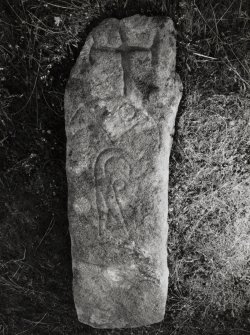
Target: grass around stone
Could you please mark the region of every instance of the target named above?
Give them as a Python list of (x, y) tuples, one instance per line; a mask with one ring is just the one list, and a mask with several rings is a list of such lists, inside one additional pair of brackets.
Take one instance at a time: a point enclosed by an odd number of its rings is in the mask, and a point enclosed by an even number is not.
[[(198, 1), (123, 0), (1, 0), (0, 5), (0, 229), (0, 335), (33, 334), (130, 334), (203, 335), (213, 334), (237, 335), (250, 334), (250, 114), (249, 85), (250, 63), (249, 40), (249, 5), (247, 0)], [(169, 294), (164, 322), (145, 328), (109, 331), (92, 329), (79, 323), (74, 308), (71, 284), (72, 279), (70, 245), (67, 216), (67, 184), (65, 170), (65, 143), (63, 99), (65, 86), (71, 69), (90, 30), (106, 17), (124, 17), (137, 13), (148, 15), (168, 15), (174, 20), (177, 31), (177, 69), (184, 86), (184, 95), (179, 109), (170, 163), (169, 216), (169, 235), (168, 242), (170, 277)]]

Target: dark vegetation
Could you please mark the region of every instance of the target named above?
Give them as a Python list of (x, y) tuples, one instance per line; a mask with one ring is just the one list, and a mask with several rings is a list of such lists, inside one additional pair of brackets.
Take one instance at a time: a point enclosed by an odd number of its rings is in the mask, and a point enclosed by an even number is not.
[[(249, 0), (165, 1), (159, 0), (0, 0), (0, 232), (0, 335), (25, 334), (165, 334), (170, 335), (214, 334), (237, 335), (250, 334), (250, 118), (249, 85), (250, 64), (249, 34)], [(65, 171), (65, 143), (63, 99), (65, 86), (71, 69), (90, 30), (104, 18), (114, 16), (120, 18), (137, 13), (152, 15), (167, 15), (173, 18), (178, 32), (178, 49), (177, 68), (184, 85), (184, 94), (178, 115), (175, 138), (171, 158), (169, 222), (170, 226), (169, 245), (170, 286), (165, 320), (160, 324), (133, 330), (98, 331), (78, 323), (74, 307), (71, 286), (72, 275), (71, 268), (70, 242), (67, 217), (67, 187)]]

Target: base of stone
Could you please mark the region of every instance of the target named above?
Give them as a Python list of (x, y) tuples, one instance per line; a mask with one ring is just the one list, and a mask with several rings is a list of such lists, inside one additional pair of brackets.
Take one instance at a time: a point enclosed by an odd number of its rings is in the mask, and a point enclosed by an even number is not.
[(137, 328), (151, 326), (154, 324), (156, 324), (162, 322), (164, 319), (164, 315), (161, 317), (149, 320), (145, 320), (139, 323), (131, 324), (131, 321), (129, 324), (124, 322), (123, 320), (117, 320), (117, 323), (113, 322), (109, 324), (104, 325), (89, 323), (85, 320), (78, 317), (79, 322), (80, 322), (91, 327), (95, 329), (122, 329), (127, 328), (125, 329), (133, 328)]

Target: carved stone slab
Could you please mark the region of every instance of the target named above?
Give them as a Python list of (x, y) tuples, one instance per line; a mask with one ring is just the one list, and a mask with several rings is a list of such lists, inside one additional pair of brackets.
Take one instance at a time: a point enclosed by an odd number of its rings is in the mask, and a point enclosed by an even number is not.
[(181, 95), (182, 86), (175, 72), (176, 47), (175, 32), (171, 18), (149, 17), (136, 15), (122, 20), (107, 19), (91, 32), (71, 73), (65, 95), (65, 109), (67, 144), (68, 211), (72, 248), (73, 278), (74, 299), (78, 317), (81, 322), (97, 328), (115, 328), (143, 326), (161, 321), (164, 317), (168, 283), (167, 251), (168, 177), (169, 158), (176, 114)]

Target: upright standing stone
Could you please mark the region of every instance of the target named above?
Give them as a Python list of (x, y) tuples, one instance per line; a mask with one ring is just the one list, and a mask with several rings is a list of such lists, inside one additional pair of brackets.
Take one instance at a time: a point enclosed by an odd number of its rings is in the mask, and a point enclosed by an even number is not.
[(75, 304), (79, 321), (97, 328), (115, 328), (143, 326), (161, 321), (164, 316), (168, 284), (167, 252), (168, 174), (169, 158), (176, 114), (181, 95), (181, 83), (175, 72), (176, 49), (175, 32), (171, 18), (149, 17), (136, 15), (122, 20), (107, 19), (91, 32), (71, 73), (65, 95), (67, 145), (68, 211), (72, 246), (73, 282)]

